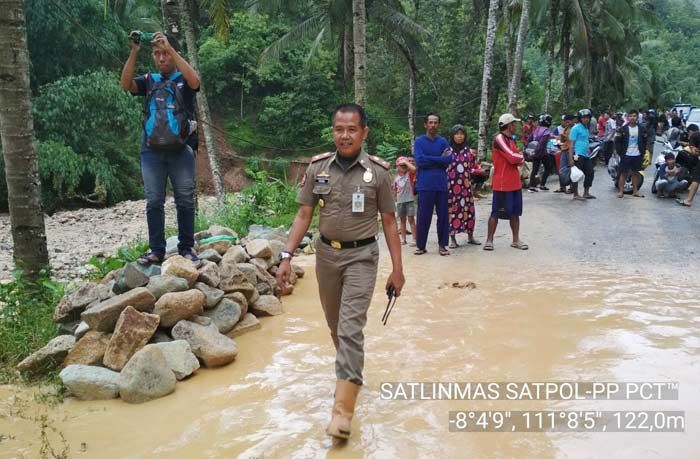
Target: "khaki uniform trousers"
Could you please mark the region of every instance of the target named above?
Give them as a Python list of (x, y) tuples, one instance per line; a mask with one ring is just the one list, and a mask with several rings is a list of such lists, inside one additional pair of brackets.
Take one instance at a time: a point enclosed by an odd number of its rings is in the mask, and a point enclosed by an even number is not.
[(363, 330), (367, 321), (367, 312), (370, 305), (376, 281), (379, 254), (378, 243), (373, 243), (359, 248), (335, 249), (317, 238), (315, 245), (316, 249), (316, 275), (318, 283), (320, 299), (336, 350), (336, 360), (335, 365), (337, 379), (349, 381), (359, 385), (363, 385), (362, 374), (364, 363), (364, 335)]

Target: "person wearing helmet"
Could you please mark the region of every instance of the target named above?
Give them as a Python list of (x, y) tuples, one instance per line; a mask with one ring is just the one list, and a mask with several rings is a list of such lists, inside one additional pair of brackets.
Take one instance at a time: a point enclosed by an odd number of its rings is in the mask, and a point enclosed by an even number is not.
[(493, 240), (499, 219), (509, 219), (512, 233), (512, 242), (511, 247), (526, 251), (529, 246), (519, 239), (520, 217), (522, 213), (522, 190), (519, 167), (524, 161), (524, 157), (517, 147), (514, 137), (516, 130), (516, 123), (520, 121), (511, 114), (506, 112), (498, 120), (500, 133), (494, 139), (492, 150), (493, 165), (494, 169), (492, 183), (493, 195), (492, 210), (488, 223), (488, 231), (487, 240), (484, 246), (484, 250), (490, 251), (494, 250)]
[(572, 183), (573, 195), (573, 200), (595, 199), (595, 196), (590, 194), (590, 188), (592, 185), (594, 177), (594, 171), (593, 162), (590, 157), (589, 152), (589, 125), (592, 114), (589, 109), (583, 109), (578, 112), (578, 122), (571, 131), (570, 135), (570, 139), (572, 143), (571, 148), (573, 155), (573, 161), (576, 166), (583, 171), (585, 177), (584, 182), (584, 191), (583, 196), (579, 195), (578, 190), (578, 182)]
[(551, 135), (550, 127), (553, 120), (552, 116), (548, 114), (541, 114), (538, 122), (539, 126), (534, 131), (532, 137), (532, 141), (537, 142), (537, 146), (534, 153), (533, 158), (531, 175), (529, 181), (529, 191), (534, 193), (538, 191), (536, 185), (537, 179), (537, 175), (541, 166), (544, 167), (541, 183), (539, 185), (539, 190), (546, 191), (550, 191), (546, 186), (546, 182), (551, 172), (554, 165), (554, 159), (547, 151), (547, 145)]
[(522, 126), (522, 141), (524, 146), (527, 146), (533, 139), (533, 133), (536, 127), (535, 119), (535, 115), (528, 115), (528, 116), (525, 122)]

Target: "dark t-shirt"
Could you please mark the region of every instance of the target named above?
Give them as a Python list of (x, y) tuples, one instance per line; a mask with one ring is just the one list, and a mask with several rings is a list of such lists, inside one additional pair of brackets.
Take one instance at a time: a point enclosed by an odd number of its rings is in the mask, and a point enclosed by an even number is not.
[[(183, 83), (183, 101), (188, 114), (188, 118), (192, 120), (196, 120), (195, 98), (195, 94), (199, 91), (199, 87), (195, 90), (190, 87), (182, 74), (173, 80), (179, 85)], [(134, 81), (137, 87), (137, 92), (131, 95), (145, 97), (149, 92), (153, 83), (150, 71), (149, 73), (135, 77)], [(196, 131), (189, 138), (187, 143), (196, 151), (198, 142)], [(145, 146), (145, 137), (143, 137), (142, 143), (142, 147)], [(145, 101), (144, 110), (146, 110), (145, 104), (149, 101)]]

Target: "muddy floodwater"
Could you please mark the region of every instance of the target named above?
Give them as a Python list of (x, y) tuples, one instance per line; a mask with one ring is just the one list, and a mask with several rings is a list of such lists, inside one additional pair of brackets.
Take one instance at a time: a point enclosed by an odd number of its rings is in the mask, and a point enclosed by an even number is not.
[[(353, 437), (346, 446), (333, 446), (323, 430), (329, 418), (334, 387), (334, 352), (317, 297), (312, 256), (299, 259), (308, 272), (291, 297), (284, 297), (285, 315), (262, 320), (262, 330), (236, 338), (240, 352), (235, 363), (217, 370), (200, 370), (195, 377), (179, 383), (174, 394), (142, 405), (129, 405), (121, 401), (80, 402), (69, 398), (56, 407), (34, 402), (33, 392), (10, 387), (0, 388), (0, 459), (40, 457), (40, 450), (71, 458), (355, 458), (700, 458), (700, 268), (699, 211), (656, 199), (615, 199), (609, 180), (599, 168), (594, 201), (573, 203), (559, 194), (526, 195), (521, 237), (531, 246), (528, 252), (510, 249), (507, 225), (500, 225), (492, 254), (471, 246), (455, 249), (450, 257), (438, 257), (434, 239), (429, 242), (429, 254), (416, 258), (407, 246), (404, 250), (407, 285), (386, 327), (380, 323), (387, 297), (377, 288), (367, 328), (365, 379), (353, 424)], [(382, 382), (573, 382), (678, 382), (678, 400), (571, 400), (549, 401), (503, 400), (385, 400), (381, 395)], [(450, 433), (449, 412), (453, 410), (661, 410), (686, 412), (684, 433), (602, 433), (580, 432), (538, 433)], [(478, 206), (477, 236), (484, 238), (486, 213), (491, 201), (481, 200)], [(391, 267), (383, 246), (378, 287), (382, 286)], [(474, 282), (474, 289), (445, 286), (454, 282)]]

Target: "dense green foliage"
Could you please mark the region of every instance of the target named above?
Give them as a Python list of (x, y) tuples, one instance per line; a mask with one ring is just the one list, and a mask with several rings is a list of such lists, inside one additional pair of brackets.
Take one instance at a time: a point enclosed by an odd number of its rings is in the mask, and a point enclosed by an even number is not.
[[(222, 2), (193, 2), (192, 15), (199, 34), (199, 64), (217, 126), (225, 131), (228, 144), (242, 156), (278, 158), (306, 157), (333, 147), (328, 127), (330, 110), (339, 102), (352, 100), (352, 72), (350, 0), (295, 0), (287, 2), (231, 0)], [(137, 151), (142, 121), (141, 99), (130, 97), (118, 87), (118, 73), (129, 49), (125, 35), (130, 29), (157, 30), (162, 18), (158, 2), (139, 0), (108, 2), (101, 0), (27, 0), (28, 33), (40, 167), (47, 209), (90, 201), (103, 204), (141, 196)], [(521, 113), (540, 113), (544, 106), (548, 64), (547, 53), (551, 48), (554, 57), (550, 111), (555, 115), (586, 106), (588, 92), (595, 112), (602, 109), (667, 108), (680, 101), (700, 105), (700, 63), (693, 56), (700, 47), (700, 6), (696, 0), (660, 0), (653, 2), (634, 0), (534, 0), (518, 108)], [(371, 131), (367, 148), (391, 160), (410, 149), (410, 136), (408, 131), (409, 77), (412, 65), (416, 70), (415, 134), (422, 133), (422, 116), (430, 110), (442, 113), (444, 134), (457, 122), (465, 125), (474, 144), (480, 99), (487, 0), (368, 0), (368, 104)], [(507, 45), (510, 41), (502, 9), (500, 16), (489, 110), (491, 124), (507, 104)], [(516, 30), (521, 2), (509, 0), (501, 3), (509, 8)], [(137, 72), (146, 72), (152, 67), (148, 52), (140, 53)], [(0, 170), (0, 208), (6, 208), (5, 180)], [(570, 56), (568, 73), (564, 70), (565, 55)]]
[[(141, 126), (142, 110), (139, 100), (125, 93), (119, 86), (117, 73), (98, 70), (79, 76), (71, 76), (43, 86), (34, 103), (34, 116), (40, 161), (40, 169), (45, 198), (65, 203), (72, 199), (87, 199), (103, 204), (139, 197), (140, 176), (138, 161), (138, 145)], [(47, 201), (47, 206), (51, 207), (54, 201)]]
[(247, 174), (252, 180), (252, 184), (239, 194), (235, 195), (230, 194), (225, 197), (223, 204), (209, 211), (199, 212), (196, 219), (196, 231), (204, 230), (213, 225), (220, 225), (233, 229), (240, 236), (247, 235), (250, 224), (261, 224), (269, 227), (288, 226), (293, 222), (297, 209), (296, 199), (297, 188), (291, 185), (284, 179), (272, 177), (268, 171), (261, 169), (259, 162), (252, 160), (246, 170)]
[(57, 328), (52, 319), (54, 309), (63, 294), (63, 285), (44, 277), (34, 282), (22, 281), (18, 272), (15, 279), (12, 283), (0, 284), (0, 384), (11, 382), (15, 380), (14, 369), (18, 363), (32, 352), (43, 346), (57, 334)]

